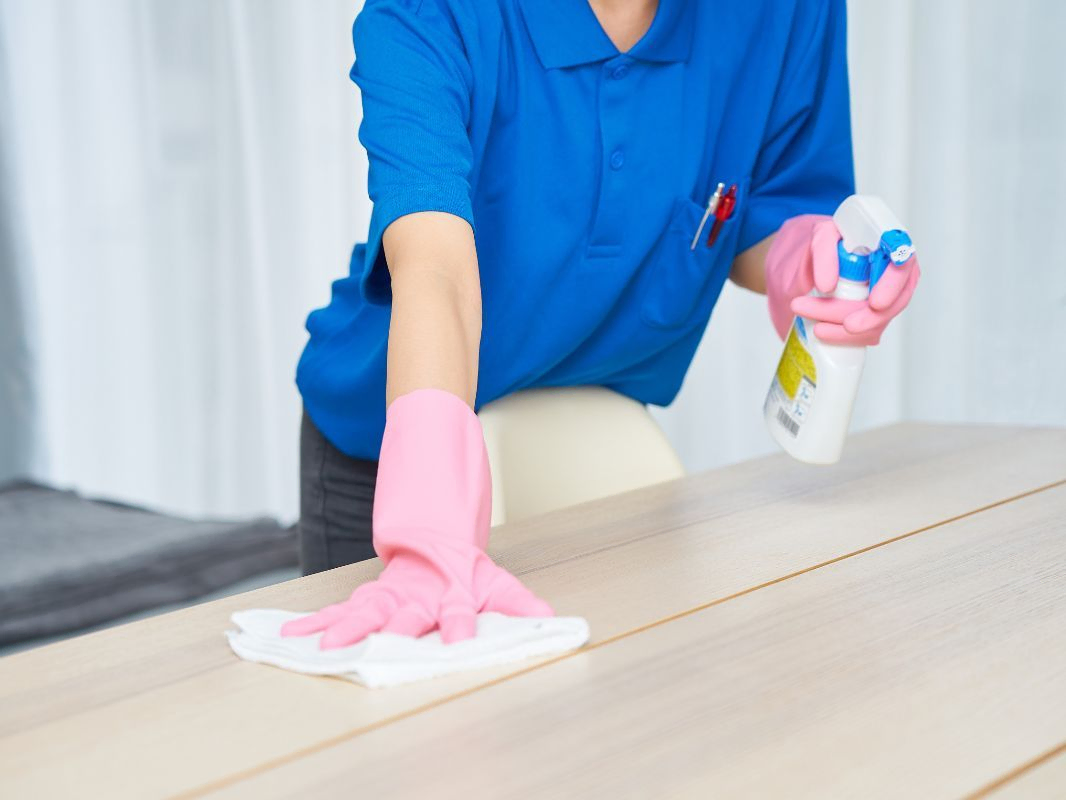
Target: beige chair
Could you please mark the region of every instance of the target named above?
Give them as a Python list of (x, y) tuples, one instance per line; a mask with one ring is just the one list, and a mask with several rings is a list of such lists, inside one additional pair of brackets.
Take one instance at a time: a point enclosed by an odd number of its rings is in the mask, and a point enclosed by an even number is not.
[(479, 412), (491, 465), (493, 484), (492, 525), (519, 520), (544, 512), (683, 476), (683, 466), (660, 428), (642, 404), (610, 390), (599, 387), (533, 389), (519, 392), (484, 406)]

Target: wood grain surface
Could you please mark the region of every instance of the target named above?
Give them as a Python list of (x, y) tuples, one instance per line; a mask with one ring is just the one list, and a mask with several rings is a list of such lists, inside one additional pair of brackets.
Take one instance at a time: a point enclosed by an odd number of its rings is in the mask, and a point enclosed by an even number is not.
[[(974, 791), (1028, 758), (1066, 740), (1066, 538), (1062, 522), (1066, 501), (1066, 484), (942, 527), (923, 536), (881, 547), (721, 604), (687, 614), (396, 723), (272, 769), (212, 797), (341, 797), (355, 788), (369, 796), (526, 798), (555, 796), (563, 786), (572, 796), (625, 798), (668, 797), (960, 797)], [(406, 768), (416, 753), (420, 769)]]
[(982, 798), (993, 798), (993, 800), (1062, 800), (1066, 795), (1066, 740), (1059, 745), (1020, 765), (1010, 772), (1006, 773), (969, 796), (968, 800), (978, 800)]
[[(491, 695), (505, 707), (527, 695), (514, 687), (529, 681), (564, 681), (608, 659), (611, 665), (635, 648), (675, 669), (687, 664), (694, 686), (704, 681), (693, 661), (676, 658), (664, 633), (704, 615), (779, 598), (785, 586), (815, 584), (860, 560), (879, 564), (890, 550), (901, 554), (992, 515), (1010, 520), (1027, 508), (1039, 517), (1048, 502), (1059, 502), (1059, 519), (1066, 514), (1058, 484), (1066, 480), (1066, 432), (1049, 430), (901, 425), (853, 437), (843, 463), (831, 468), (809, 468), (778, 455), (561, 511), (496, 530), (491, 550), (496, 559), (553, 602), (560, 613), (586, 615), (593, 629), (593, 650), (549, 663), (529, 662), (377, 692), (335, 680), (310, 678), (236, 660), (221, 635), (233, 610), (251, 607), (314, 608), (337, 600), (377, 573), (377, 561), (343, 568), (0, 659), (0, 795), (15, 797), (87, 796), (150, 797), (242, 790), (267, 781), (283, 793), (306, 779), (299, 769), (351, 747), (372, 749), (393, 728), (439, 733), (437, 717)], [(849, 603), (879, 611), (878, 595), (856, 591), (836, 609), (843, 620)], [(593, 696), (618, 679), (591, 678), (580, 689)], [(968, 583), (956, 573), (945, 573), (945, 591)], [(345, 773), (334, 790), (350, 792), (354, 778)], [(739, 663), (707, 655), (716, 670)], [(800, 599), (794, 612), (798, 622), (810, 616)], [(559, 731), (560, 742), (584, 742), (569, 737), (566, 724)], [(822, 601), (829, 604), (840, 588), (829, 587)], [(741, 786), (735, 771), (720, 777)], [(782, 657), (793, 640), (781, 638)], [(821, 754), (807, 752), (814, 769)], [(1066, 619), (1051, 617), (1063, 630)], [(624, 742), (631, 735), (615, 727)]]

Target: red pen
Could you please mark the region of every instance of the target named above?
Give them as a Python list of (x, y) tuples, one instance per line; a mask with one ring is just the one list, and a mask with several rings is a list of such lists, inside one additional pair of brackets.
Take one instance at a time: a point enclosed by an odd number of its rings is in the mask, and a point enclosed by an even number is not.
[(716, 241), (724, 222), (732, 216), (736, 203), (737, 186), (734, 183), (722, 197), (715, 210), (715, 221), (708, 236), (707, 243), (707, 247), (713, 247)]

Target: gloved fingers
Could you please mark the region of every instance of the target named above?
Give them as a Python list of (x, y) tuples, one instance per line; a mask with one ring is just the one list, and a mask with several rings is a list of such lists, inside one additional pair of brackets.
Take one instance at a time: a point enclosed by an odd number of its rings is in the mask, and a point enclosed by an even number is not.
[(913, 255), (907, 262), (899, 266), (890, 264), (870, 292), (869, 305), (873, 310), (883, 310), (891, 307), (911, 282), (912, 276), (919, 272), (917, 258)]
[(916, 287), (920, 274), (915, 268), (910, 274), (906, 283), (891, 305), (884, 309), (878, 310), (868, 306), (857, 310), (853, 313), (848, 315), (843, 321), (844, 328), (850, 333), (859, 334), (866, 333), (878, 328), (882, 329), (908, 305)]
[(832, 323), (818, 322), (814, 327), (814, 335), (821, 341), (827, 344), (854, 346), (873, 346), (879, 343), (882, 331), (878, 329), (865, 333), (854, 334), (849, 332), (841, 325)]
[(790, 305), (791, 311), (796, 315), (819, 322), (842, 323), (846, 317), (867, 306), (865, 300), (844, 300), (832, 297), (822, 297), (805, 296), (795, 298)]
[(323, 634), (319, 644), (321, 650), (335, 649), (355, 644), (362, 640), (368, 635), (381, 629), (388, 616), (381, 605), (367, 603), (360, 607), (360, 610), (342, 618), (329, 627)]
[(883, 329), (894, 315), (885, 311), (876, 311), (868, 308), (858, 310), (841, 321), (844, 328), (848, 333), (859, 335), (877, 329)]
[(838, 244), (841, 238), (840, 233), (832, 219), (828, 219), (817, 222), (812, 232), (811, 245), (814, 285), (821, 293), (831, 293), (836, 287), (839, 276)]
[(419, 637), (431, 631), (436, 625), (436, 621), (419, 606), (414, 604), (407, 604), (398, 609), (380, 630), (384, 632), (414, 637)]
[(511, 616), (534, 617), (551, 617), (555, 615), (551, 606), (521, 583), (519, 579), (502, 568), (490, 591), (486, 609)]
[(320, 632), (330, 626), (344, 615), (348, 607), (345, 603), (337, 603), (325, 607), (317, 612), (301, 618), (288, 621), (281, 627), (280, 632), (282, 636), (304, 636)]
[(381, 589), (382, 584), (380, 577), (376, 580), (368, 581), (362, 584), (354, 590), (349, 599), (348, 603), (356, 602), (360, 602), (365, 600), (376, 593)]
[(442, 611), (439, 627), (443, 643), (448, 644), (472, 638), (477, 634), (476, 613), (472, 607), (454, 606)]

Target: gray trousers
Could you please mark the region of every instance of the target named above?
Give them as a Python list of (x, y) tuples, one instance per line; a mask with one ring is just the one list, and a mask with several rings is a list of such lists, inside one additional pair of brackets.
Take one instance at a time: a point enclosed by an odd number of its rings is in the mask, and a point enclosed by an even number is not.
[(301, 571), (306, 575), (376, 557), (372, 543), (372, 512), (377, 462), (348, 457), (328, 441), (304, 412), (300, 434), (300, 516), (299, 531)]

